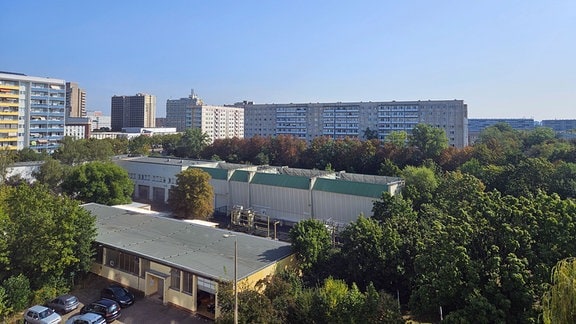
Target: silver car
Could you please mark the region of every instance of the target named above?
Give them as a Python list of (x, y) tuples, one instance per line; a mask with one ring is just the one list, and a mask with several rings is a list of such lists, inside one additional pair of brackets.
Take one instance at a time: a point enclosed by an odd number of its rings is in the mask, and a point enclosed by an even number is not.
[(79, 304), (78, 298), (72, 295), (67, 294), (65, 295), (59, 296), (47, 303), (48, 307), (53, 309), (60, 314), (64, 314), (72, 311), (78, 308)]
[(93, 313), (86, 313), (79, 315), (75, 315), (69, 318), (66, 322), (66, 324), (105, 324), (106, 320), (101, 315)]
[(61, 322), (61, 316), (51, 309), (40, 305), (36, 305), (25, 311), (24, 316), (24, 323), (39, 324), (57, 324)]

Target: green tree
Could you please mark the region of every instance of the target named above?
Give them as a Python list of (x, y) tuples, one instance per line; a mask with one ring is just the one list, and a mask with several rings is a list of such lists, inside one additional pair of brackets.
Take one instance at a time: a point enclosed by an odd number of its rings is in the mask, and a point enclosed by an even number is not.
[(149, 155), (152, 148), (152, 140), (150, 136), (145, 135), (141, 135), (136, 137), (129, 140), (128, 145), (128, 151), (130, 155), (142, 155), (146, 156)]
[[(281, 319), (278, 317), (282, 311), (274, 308), (272, 302), (265, 294), (253, 289), (242, 289), (238, 293), (238, 323), (282, 323)], [(232, 283), (224, 283), (219, 286), (217, 296), (221, 312), (220, 317), (216, 319), (216, 323), (233, 323), (234, 315), (234, 296)]]
[(128, 139), (125, 137), (121, 137), (119, 138), (113, 138), (115, 139), (106, 138), (99, 141), (101, 141), (107, 143), (111, 146), (113, 154), (112, 155), (128, 154)]
[(261, 283), (265, 285), (264, 294), (272, 303), (277, 315), (281, 322), (286, 323), (298, 323), (304, 321), (308, 316), (307, 312), (310, 310), (310, 307), (299, 307), (298, 303), (305, 298), (301, 298), (305, 293), (305, 288), (301, 276), (297, 273), (289, 270), (285, 270), (273, 276), (268, 277)]
[(416, 124), (408, 138), (409, 140), (409, 145), (419, 148), (421, 152), (423, 152), (426, 158), (434, 158), (439, 156), (443, 149), (448, 148), (448, 139), (443, 129), (434, 127), (426, 124)]
[(389, 236), (398, 238), (394, 243), (398, 250), (396, 254), (390, 256), (386, 261), (386, 266), (382, 273), (384, 287), (376, 287), (379, 289), (385, 289), (390, 293), (398, 292), (403, 300), (408, 300), (411, 289), (411, 284), (414, 278), (414, 259), (417, 255), (418, 247), (421, 242), (420, 236), (420, 227), (418, 221), (418, 214), (413, 210), (411, 202), (404, 199), (400, 196), (392, 196), (387, 193), (383, 193), (381, 199), (374, 202), (372, 218), (380, 223), (382, 227), (393, 233)]
[(384, 141), (392, 144), (399, 148), (403, 148), (406, 147), (408, 140), (408, 133), (405, 131), (392, 131), (385, 137)]
[(348, 315), (343, 311), (345, 307), (344, 308), (345, 299), (348, 293), (349, 289), (346, 283), (341, 280), (331, 278), (327, 278), (324, 282), (323, 285), (316, 290), (315, 302), (313, 311), (323, 323), (343, 323), (347, 320), (349, 321)]
[(7, 316), (13, 312), (13, 310), (8, 304), (8, 300), (9, 296), (8, 296), (4, 287), (0, 286), (0, 321), (4, 322)]
[(30, 300), (31, 292), (29, 279), (23, 274), (21, 273), (10, 277), (3, 282), (3, 287), (5, 288), (7, 296), (7, 307), (16, 311), (20, 311), (26, 308)]
[(16, 157), (14, 152), (10, 150), (6, 149), (0, 149), (0, 184), (7, 180), (6, 178), (8, 170), (8, 169), (13, 163), (14, 162)]
[(163, 150), (163, 154), (169, 156), (174, 155), (178, 146), (178, 144), (182, 137), (182, 134), (165, 134), (167, 135), (163, 135), (157, 136), (161, 146)]
[(550, 177), (549, 182), (549, 186), (550, 192), (557, 193), (560, 197), (565, 198), (576, 198), (576, 163), (573, 163), (561, 161), (556, 165), (552, 175)]
[(556, 135), (553, 129), (545, 127), (538, 127), (528, 133), (524, 140), (524, 145), (528, 148), (532, 146), (542, 144), (546, 142), (546, 141), (550, 141), (555, 139)]
[(576, 280), (576, 259), (572, 257), (561, 260), (556, 264), (552, 270), (552, 282), (542, 299), (543, 315), (543, 320), (545, 324), (554, 323), (576, 323), (576, 287), (574, 283)]
[(374, 324), (378, 323), (401, 324), (406, 322), (403, 318), (400, 310), (400, 306), (397, 300), (390, 295), (381, 290), (380, 294), (371, 283), (367, 288), (365, 295), (365, 303), (360, 309), (361, 313), (364, 314), (363, 319), (357, 323), (367, 323)]
[(378, 171), (378, 175), (385, 176), (400, 176), (401, 172), (400, 168), (389, 159), (384, 159), (384, 160), (380, 165), (380, 167)]
[(403, 190), (402, 194), (405, 198), (410, 200), (414, 203), (415, 209), (419, 209), (423, 204), (431, 201), (434, 193), (438, 185), (438, 180), (433, 170), (424, 166), (418, 167), (410, 166), (406, 166), (402, 172), (402, 176), (405, 180), (405, 187)]
[(522, 155), (522, 151), (521, 151), (523, 143), (520, 132), (516, 131), (508, 123), (498, 123), (483, 130), (480, 134), (478, 139), (474, 144), (474, 155), (483, 165), (490, 164), (503, 165), (509, 163), (516, 163)]
[(371, 218), (366, 218), (361, 215), (356, 221), (348, 225), (341, 234), (341, 253), (346, 261), (346, 276), (350, 281), (355, 282), (364, 290), (371, 281), (377, 287), (385, 287), (390, 289), (390, 282), (394, 275), (394, 269), (387, 268), (393, 260), (395, 261), (399, 252), (400, 238), (397, 233), (392, 228), (381, 226), (379, 222)]
[(196, 159), (201, 157), (201, 154), (208, 145), (210, 140), (208, 135), (204, 133), (198, 128), (189, 128), (185, 130), (178, 142), (175, 150), (174, 155), (179, 157), (192, 158)]
[(87, 150), (89, 154), (87, 161), (106, 161), (110, 160), (113, 155), (118, 154), (122, 154), (125, 150), (121, 152), (116, 153), (114, 147), (114, 143), (120, 142), (120, 139), (110, 140), (112, 139), (93, 139), (91, 138), (86, 141)]
[(7, 268), (8, 273), (15, 274), (23, 273), (30, 278), (33, 288), (37, 288), (55, 278), (68, 277), (73, 272), (85, 272), (90, 269), (92, 253), (91, 244), (96, 236), (95, 219), (86, 210), (79, 206), (78, 202), (64, 196), (53, 196), (45, 186), (23, 184), (17, 187), (10, 188), (3, 198), (2, 204), (10, 218), (10, 225), (6, 230), (8, 249), (10, 256), (10, 264)]
[(214, 204), (213, 206), (214, 194), (213, 189), (210, 183), (210, 175), (200, 169), (194, 168), (188, 168), (177, 175), (176, 186), (170, 189), (168, 203), (175, 216), (179, 218), (202, 219), (206, 219), (211, 216), (214, 211)]
[(62, 188), (64, 192), (77, 199), (87, 202), (93, 202), (108, 205), (112, 205), (123, 204), (131, 202), (131, 198), (134, 188), (133, 182), (129, 179), (128, 174), (123, 168), (111, 162), (95, 161), (74, 167), (62, 183)]
[(46, 159), (48, 153), (44, 152), (40, 153), (28, 147), (26, 147), (17, 152), (17, 161), (21, 162), (36, 161), (40, 161)]
[(331, 246), (331, 236), (326, 227), (321, 221), (314, 219), (307, 219), (298, 223), (291, 229), (289, 233), (292, 244), (292, 249), (295, 253), (300, 265), (304, 272), (307, 272), (313, 269), (320, 263), (325, 261)]
[(54, 192), (60, 192), (60, 186), (65, 178), (70, 167), (61, 163), (60, 161), (53, 159), (49, 157), (44, 162), (39, 168), (40, 169), (32, 174), (39, 182), (44, 184)]
[(539, 190), (548, 191), (548, 187), (551, 178), (555, 170), (552, 163), (542, 158), (527, 158), (521, 160), (519, 164), (512, 169), (510, 173), (504, 173), (505, 181), (503, 178), (502, 182), (508, 181), (507, 182), (505, 193), (516, 196), (534, 194)]
[(72, 166), (89, 160), (90, 153), (85, 139), (77, 140), (69, 136), (65, 136), (62, 140), (59, 147), (56, 150), (52, 156), (53, 158), (58, 160), (64, 164)]

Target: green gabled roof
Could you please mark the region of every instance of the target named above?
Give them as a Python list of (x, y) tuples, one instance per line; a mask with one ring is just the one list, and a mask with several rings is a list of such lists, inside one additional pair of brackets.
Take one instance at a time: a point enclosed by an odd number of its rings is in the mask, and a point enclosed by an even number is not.
[(343, 194), (367, 197), (378, 198), (382, 197), (382, 192), (388, 191), (388, 186), (383, 184), (364, 183), (334, 179), (318, 178), (313, 186), (313, 190)]
[(307, 177), (295, 176), (280, 174), (260, 173), (256, 173), (253, 178), (251, 183), (256, 184), (267, 185), (279, 187), (283, 187), (301, 189), (308, 190), (310, 186), (310, 179)]
[(230, 178), (230, 181), (243, 182), (248, 182), (249, 180), (249, 171), (241, 170), (235, 170)]
[(227, 180), (228, 172), (228, 170), (224, 169), (211, 168), (207, 167), (192, 166), (189, 168), (193, 168), (200, 169), (205, 172), (209, 174), (210, 174), (211, 178), (214, 179), (223, 180)]

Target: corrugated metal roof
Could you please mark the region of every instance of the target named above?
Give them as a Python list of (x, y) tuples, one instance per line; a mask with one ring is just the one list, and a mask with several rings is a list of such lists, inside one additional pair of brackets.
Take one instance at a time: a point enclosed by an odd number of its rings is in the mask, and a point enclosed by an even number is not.
[[(107, 246), (117, 248), (150, 260), (192, 272), (214, 280), (225, 281), (233, 280), (234, 274), (234, 239), (238, 241), (238, 280), (245, 278), (251, 274), (287, 257), (292, 254), (291, 246), (287, 243), (240, 233), (198, 225), (163, 217), (143, 214), (133, 211), (98, 204), (90, 203), (82, 206), (96, 216), (97, 234), (96, 242)], [(236, 237), (224, 237), (225, 234), (232, 234)]]
[(249, 180), (249, 176), (250, 172), (249, 171), (239, 170), (235, 170), (230, 178), (230, 181), (243, 182), (248, 182)]
[(228, 170), (224, 169), (211, 168), (209, 167), (192, 166), (189, 168), (193, 168), (200, 169), (205, 172), (209, 174), (214, 179), (223, 180), (227, 180), (228, 174)]
[(366, 197), (379, 198), (382, 196), (382, 192), (388, 191), (388, 186), (384, 184), (363, 183), (350, 181), (330, 179), (318, 178), (313, 186), (313, 190), (343, 194), (353, 195)]
[(294, 176), (281, 174), (256, 173), (253, 178), (251, 183), (254, 184), (270, 185), (271, 186), (284, 187), (300, 189), (308, 190), (310, 187), (310, 179), (307, 177), (298, 176)]

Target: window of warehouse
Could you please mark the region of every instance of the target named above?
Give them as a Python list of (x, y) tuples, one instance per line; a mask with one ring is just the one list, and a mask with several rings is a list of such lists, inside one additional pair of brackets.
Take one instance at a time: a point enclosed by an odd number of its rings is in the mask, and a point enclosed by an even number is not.
[(180, 275), (181, 271), (178, 269), (173, 269), (175, 268), (171, 269), (171, 279), (170, 288), (174, 289), (175, 290), (180, 291), (180, 281), (181, 277)]
[(182, 274), (182, 278), (183, 278), (182, 282), (183, 286), (182, 287), (182, 291), (189, 294), (192, 294), (193, 288), (193, 274), (185, 271), (183, 271)]
[(139, 258), (131, 254), (115, 250), (108, 249), (106, 254), (107, 258), (106, 258), (109, 266), (135, 275), (139, 275)]

